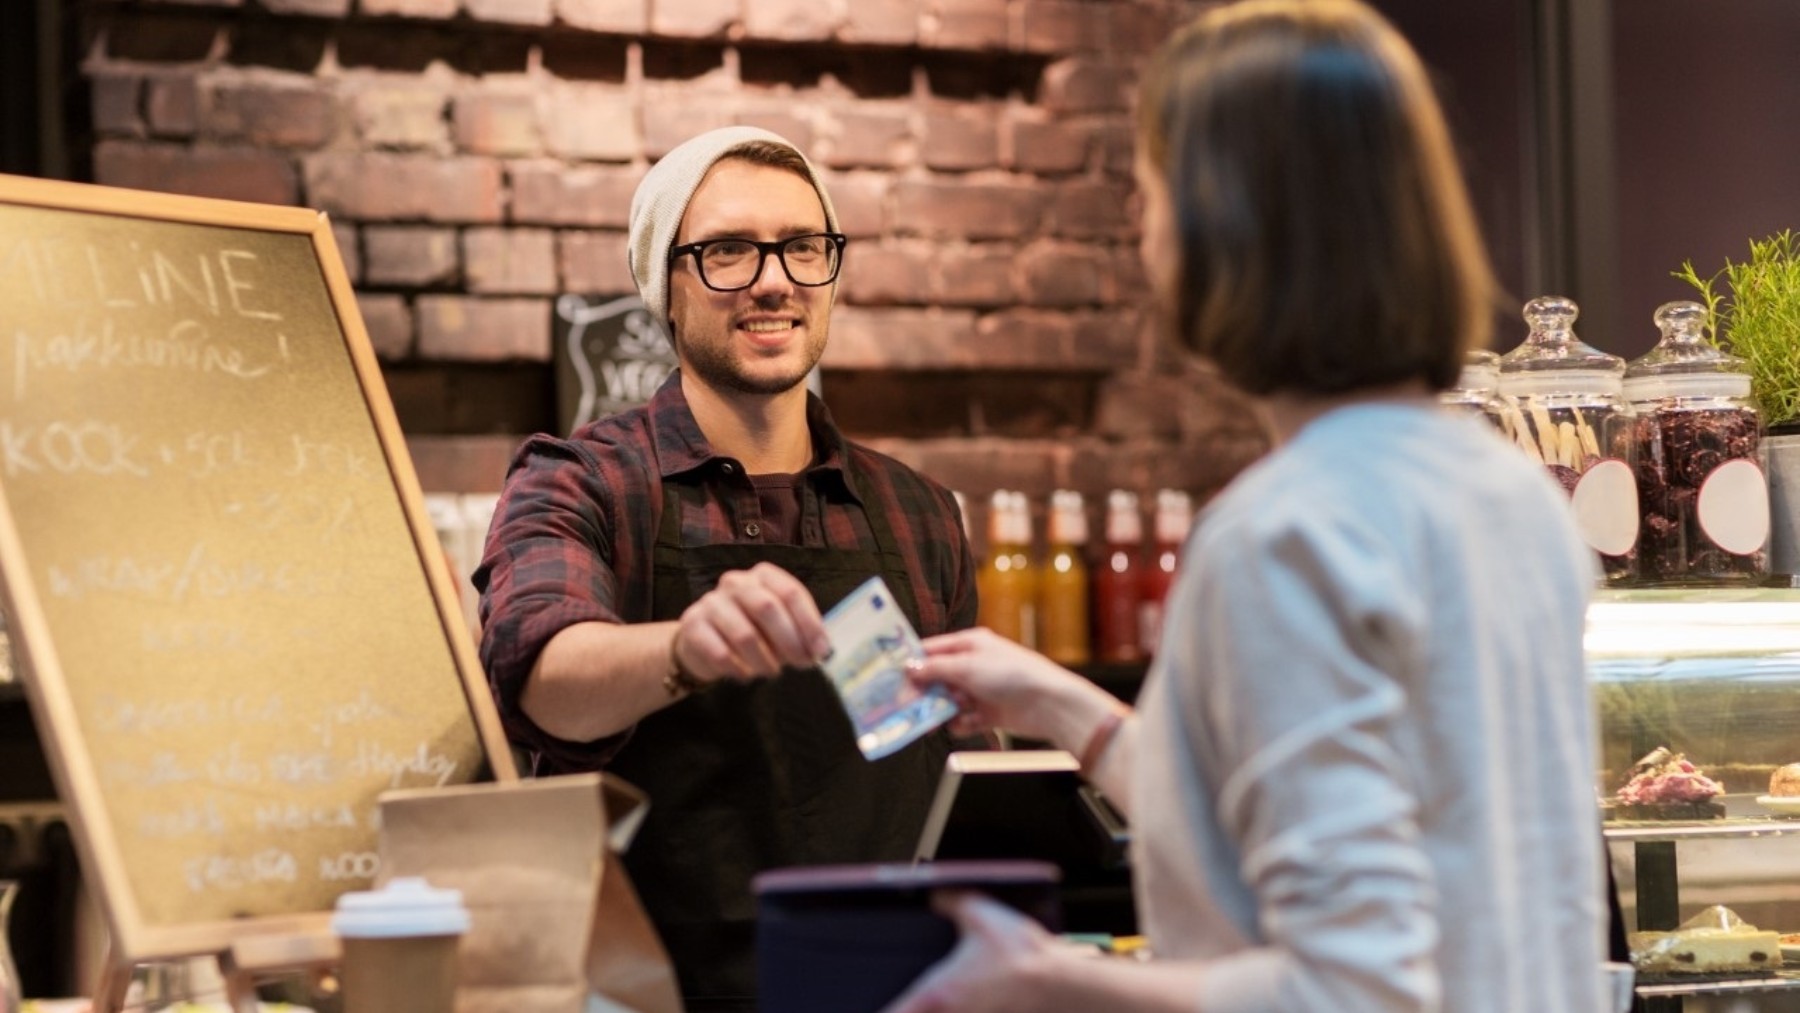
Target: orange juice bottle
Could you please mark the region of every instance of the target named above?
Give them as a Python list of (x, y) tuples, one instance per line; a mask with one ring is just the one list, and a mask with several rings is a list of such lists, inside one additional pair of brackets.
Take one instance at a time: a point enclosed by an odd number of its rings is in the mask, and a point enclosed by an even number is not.
[(1052, 660), (1066, 666), (1086, 665), (1091, 659), (1089, 620), (1088, 568), (1084, 556), (1088, 539), (1088, 526), (1082, 494), (1072, 490), (1056, 490), (1051, 497), (1048, 521), (1048, 552), (1039, 578), (1038, 609), (1040, 620), (1039, 650)]
[(1028, 503), (1023, 493), (1000, 489), (992, 495), (989, 524), (990, 531), (988, 557), (978, 576), (979, 623), (999, 634), (1028, 647), (1036, 647), (1036, 606), (1038, 575), (1031, 556), (1031, 522)]

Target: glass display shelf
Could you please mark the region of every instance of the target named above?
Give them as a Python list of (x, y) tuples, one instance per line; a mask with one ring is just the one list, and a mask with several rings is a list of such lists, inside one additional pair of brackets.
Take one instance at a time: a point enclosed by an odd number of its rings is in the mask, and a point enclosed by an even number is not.
[(1726, 794), (1713, 800), (1725, 804), (1724, 817), (1711, 819), (1671, 820), (1606, 820), (1603, 831), (1608, 840), (1618, 842), (1669, 842), (1689, 840), (1770, 837), (1800, 834), (1800, 812), (1784, 814), (1772, 811), (1757, 803), (1755, 794)]
[(1800, 970), (1783, 970), (1764, 976), (1712, 980), (1689, 983), (1683, 982), (1659, 981), (1652, 983), (1640, 983), (1634, 988), (1639, 997), (1646, 999), (1776, 992), (1800, 991)]

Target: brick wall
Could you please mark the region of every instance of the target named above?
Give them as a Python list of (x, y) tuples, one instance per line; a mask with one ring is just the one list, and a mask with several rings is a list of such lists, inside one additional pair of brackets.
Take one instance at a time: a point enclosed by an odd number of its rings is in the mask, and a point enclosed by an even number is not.
[(798, 142), (824, 166), (846, 231), (853, 237), (824, 368), (827, 399), (847, 430), (967, 493), (976, 512), (993, 487), (1028, 490), (1180, 487), (1207, 494), (1261, 447), (1240, 401), (1177, 361), (1153, 340), (1136, 246), (1130, 105), (1141, 60), (1196, 5), (1185, 0), (155, 0), (85, 8), (97, 180), (106, 184), (320, 208), (329, 214), (426, 487), (492, 490), (519, 435), (553, 427), (550, 301), (556, 293), (628, 294), (623, 237), (629, 196), (647, 164), (696, 131), (733, 122), (767, 126)]

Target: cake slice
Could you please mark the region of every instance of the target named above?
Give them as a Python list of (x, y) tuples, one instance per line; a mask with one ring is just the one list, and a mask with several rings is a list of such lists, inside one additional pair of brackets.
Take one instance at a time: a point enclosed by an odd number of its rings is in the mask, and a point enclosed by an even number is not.
[(1684, 755), (1660, 746), (1635, 763), (1627, 783), (1619, 789), (1608, 808), (1608, 816), (1618, 819), (1651, 819), (1666, 820), (1719, 818), (1724, 814), (1724, 805), (1713, 800), (1724, 791), (1723, 786), (1701, 772)]
[(1782, 965), (1779, 933), (1764, 931), (1745, 922), (1728, 908), (1713, 905), (1674, 931), (1631, 933), (1629, 942), (1633, 964), (1642, 972), (1650, 974), (1704, 974), (1770, 971)]

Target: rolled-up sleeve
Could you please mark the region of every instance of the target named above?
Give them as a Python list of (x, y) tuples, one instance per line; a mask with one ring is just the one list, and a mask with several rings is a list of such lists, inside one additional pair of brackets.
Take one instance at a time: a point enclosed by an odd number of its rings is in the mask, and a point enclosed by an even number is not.
[(533, 436), (515, 456), (473, 581), (481, 593), (481, 656), (506, 733), (517, 744), (556, 757), (558, 769), (598, 765), (615, 749), (617, 737), (578, 744), (549, 736), (524, 714), (519, 703), (527, 679), (546, 643), (565, 627), (587, 621), (620, 622), (618, 568), (620, 547), (609, 528), (607, 504), (614, 485), (593, 455), (575, 443)]
[(1418, 674), (1423, 603), (1355, 530), (1265, 530), (1256, 536), (1216, 547), (1207, 567), (1231, 578), (1207, 583), (1196, 604), (1211, 677), (1195, 690), (1207, 729), (1220, 826), (1237, 844), (1241, 876), (1255, 897), (1262, 944), (1211, 963), (1199, 1007), (1210, 1013), (1331, 1010), (1352, 1013), (1435, 1011), (1441, 1007), (1441, 983), (1434, 956), (1439, 938), (1438, 898), (1431, 863), (1420, 841), (1418, 793), (1399, 749), (1410, 681)]

